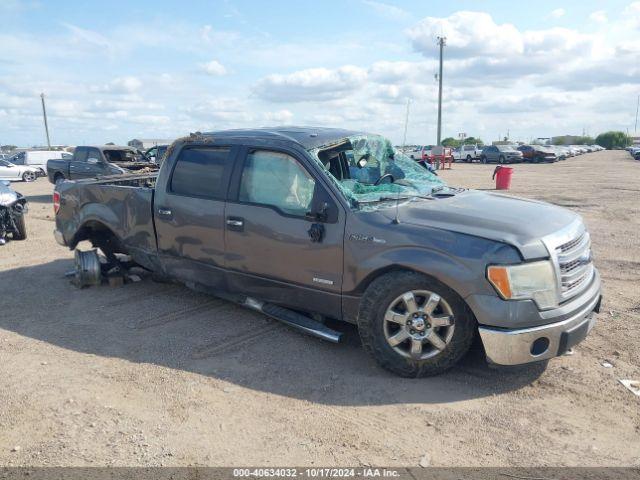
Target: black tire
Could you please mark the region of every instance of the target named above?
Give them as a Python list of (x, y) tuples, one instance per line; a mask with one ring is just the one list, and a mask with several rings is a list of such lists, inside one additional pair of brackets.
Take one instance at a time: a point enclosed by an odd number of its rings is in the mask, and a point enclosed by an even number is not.
[[(409, 271), (402, 271), (385, 274), (373, 281), (366, 290), (362, 299), (358, 319), (359, 334), (364, 348), (382, 367), (400, 376), (414, 378), (441, 374), (456, 364), (467, 352), (475, 336), (476, 328), (475, 318), (460, 296), (441, 282), (422, 274)], [(396, 298), (407, 291), (426, 290), (437, 294), (450, 306), (454, 321), (453, 334), (445, 347), (432, 357), (424, 359), (415, 359), (402, 356), (386, 341), (384, 314)]]
[(466, 160), (467, 164), (468, 163), (472, 162), (473, 159), (472, 158), (470, 155), (467, 155)]
[(486, 164), (487, 162), (487, 157), (483, 155), (483, 156), (480, 157), (480, 159), (481, 163)]
[(13, 240), (25, 240), (27, 237), (26, 225), (25, 220), (25, 215), (21, 214), (14, 215), (14, 220), (17, 230), (16, 232), (13, 232), (12, 236)]
[(37, 178), (37, 174), (33, 172), (24, 172), (22, 176), (22, 180), (25, 182), (32, 182), (36, 180)]
[(54, 184), (58, 184), (65, 180), (64, 174), (58, 173), (54, 176)]
[(502, 164), (506, 163), (505, 158), (505, 157), (501, 155), (498, 160), (499, 165), (500, 164)]

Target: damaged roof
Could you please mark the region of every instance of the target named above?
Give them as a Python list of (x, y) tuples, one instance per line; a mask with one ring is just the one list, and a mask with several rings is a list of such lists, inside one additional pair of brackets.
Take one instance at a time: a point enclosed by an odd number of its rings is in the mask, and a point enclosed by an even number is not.
[(270, 127), (251, 129), (236, 129), (201, 133), (205, 136), (212, 136), (217, 139), (230, 138), (241, 138), (284, 139), (295, 142), (302, 146), (304, 149), (308, 150), (332, 143), (336, 141), (350, 136), (363, 134), (364, 132), (335, 128), (317, 127), (279, 126), (281, 127)]

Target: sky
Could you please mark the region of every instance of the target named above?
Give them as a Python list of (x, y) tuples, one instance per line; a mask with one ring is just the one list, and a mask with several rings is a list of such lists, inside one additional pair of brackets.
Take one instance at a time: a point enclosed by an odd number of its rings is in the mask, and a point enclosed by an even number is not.
[(619, 0), (543, 1), (454, 1), (424, 0), (389, 2), (373, 0), (254, 1), (244, 0), (196, 1), (92, 1), (0, 0), (0, 143), (25, 146), (46, 144), (39, 93), (45, 93), (52, 144), (124, 143), (133, 138), (171, 138), (197, 131), (280, 125), (334, 126), (373, 132), (389, 137), (397, 144), (403, 143), (407, 101), (409, 110), (406, 144), (428, 144), (436, 142), (438, 49), (435, 37), (445, 36), (443, 84), (443, 137), (476, 136), (487, 142), (506, 136), (519, 141), (564, 134), (595, 134), (612, 129), (633, 132), (640, 85), (640, 1)]

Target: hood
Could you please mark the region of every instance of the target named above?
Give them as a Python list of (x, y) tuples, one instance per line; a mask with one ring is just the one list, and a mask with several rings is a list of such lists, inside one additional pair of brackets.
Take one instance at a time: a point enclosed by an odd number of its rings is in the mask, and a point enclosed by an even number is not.
[[(431, 200), (412, 201), (399, 206), (399, 222), (421, 226), (426, 226), (480, 237), (509, 244), (517, 248), (525, 260), (548, 257), (549, 253), (542, 241), (543, 237), (556, 232), (576, 222), (582, 222), (580, 216), (566, 209), (542, 202), (475, 190), (461, 191), (454, 196), (438, 198)], [(383, 214), (391, 220), (395, 217), (395, 209), (386, 209)]]
[(0, 182), (0, 206), (8, 206), (12, 204), (18, 200), (18, 194), (13, 190), (9, 187)]

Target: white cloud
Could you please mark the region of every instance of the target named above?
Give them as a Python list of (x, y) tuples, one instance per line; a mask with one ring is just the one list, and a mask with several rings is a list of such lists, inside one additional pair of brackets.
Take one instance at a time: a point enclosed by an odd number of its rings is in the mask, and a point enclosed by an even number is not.
[(211, 76), (225, 76), (228, 72), (224, 65), (216, 60), (212, 60), (210, 61), (199, 65), (202, 71)]
[(623, 16), (627, 22), (632, 27), (630, 28), (640, 29), (640, 1), (635, 1), (628, 5), (623, 11)]
[(124, 94), (130, 94), (139, 91), (143, 84), (139, 78), (132, 76), (128, 76), (124, 77), (116, 77), (108, 83), (103, 85), (95, 85), (90, 88), (91, 92), (101, 93)]
[(602, 10), (598, 10), (593, 12), (589, 15), (589, 18), (593, 21), (597, 23), (607, 23), (608, 19), (607, 16), (606, 11)]
[(559, 18), (564, 16), (566, 12), (565, 9), (561, 8), (556, 8), (558, 9), (554, 9), (550, 14), (551, 17), (554, 18)]
[(412, 17), (408, 12), (397, 6), (382, 2), (371, 0), (362, 0), (362, 3), (368, 6), (375, 12), (386, 19), (402, 20), (406, 20)]
[(367, 70), (356, 66), (347, 65), (336, 69), (320, 68), (305, 69), (288, 74), (272, 74), (265, 77), (257, 83), (254, 89), (255, 93), (261, 98), (275, 102), (297, 102), (314, 101), (337, 98), (350, 94), (363, 85), (367, 77)]
[(415, 50), (428, 56), (432, 56), (437, 50), (436, 37), (444, 35), (447, 39), (447, 56), (466, 58), (481, 55), (496, 55), (500, 56), (518, 54), (524, 52), (524, 43), (521, 33), (511, 24), (505, 23), (498, 26), (487, 12), (459, 11), (446, 18), (427, 17), (408, 29), (407, 33)]

